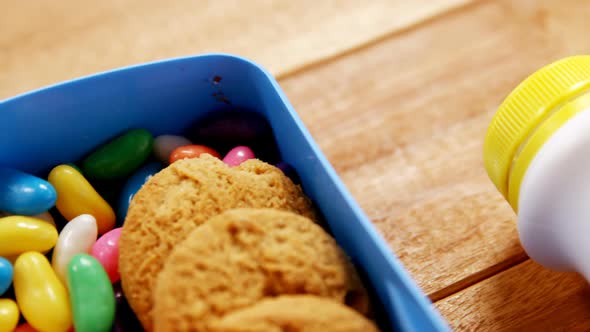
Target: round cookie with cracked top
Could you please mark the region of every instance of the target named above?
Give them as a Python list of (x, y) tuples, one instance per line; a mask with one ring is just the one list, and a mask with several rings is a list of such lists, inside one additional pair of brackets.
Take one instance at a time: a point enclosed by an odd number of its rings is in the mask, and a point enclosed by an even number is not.
[(327, 331), (336, 332), (379, 332), (375, 324), (357, 312), (342, 304), (333, 300), (309, 295), (286, 295), (277, 297), (264, 299), (251, 306), (236, 310), (211, 323), (209, 328), (210, 332), (257, 332), (261, 331), (272, 332), (323, 332)]
[(172, 164), (149, 179), (136, 194), (131, 202), (121, 235), (119, 243), (120, 250), (119, 265), (122, 286), (130, 305), (147, 332), (152, 330), (152, 311), (153, 305), (152, 294), (156, 278), (173, 247), (187, 236), (191, 230), (204, 223), (211, 217), (229, 209), (241, 207), (263, 207), (291, 211), (316, 220), (316, 214), (309, 199), (304, 195), (300, 187), (296, 185), (277, 168), (258, 160), (249, 160), (236, 167), (229, 167), (220, 160), (205, 153), (199, 158), (181, 160)]
[(192, 231), (184, 241), (175, 246), (158, 278), (155, 291), (154, 323), (155, 331), (208, 331), (209, 323), (230, 312), (247, 307), (265, 298), (287, 294), (311, 294), (348, 304), (365, 315), (368, 305), (368, 298), (351, 263), (331, 236), (309, 219), (290, 212), (268, 209), (234, 209), (215, 216), (206, 223)]

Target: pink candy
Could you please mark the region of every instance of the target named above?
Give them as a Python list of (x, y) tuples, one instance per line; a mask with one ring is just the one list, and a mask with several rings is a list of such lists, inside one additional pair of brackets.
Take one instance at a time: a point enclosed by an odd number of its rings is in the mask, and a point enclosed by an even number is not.
[(224, 163), (230, 166), (238, 166), (243, 162), (247, 160), (256, 158), (253, 152), (249, 147), (243, 146), (238, 146), (229, 151), (223, 159)]
[(118, 267), (119, 245), (119, 240), (122, 228), (120, 227), (112, 230), (106, 233), (99, 238), (93, 246), (91, 253), (103, 266), (109, 277), (112, 283), (117, 282), (120, 278)]

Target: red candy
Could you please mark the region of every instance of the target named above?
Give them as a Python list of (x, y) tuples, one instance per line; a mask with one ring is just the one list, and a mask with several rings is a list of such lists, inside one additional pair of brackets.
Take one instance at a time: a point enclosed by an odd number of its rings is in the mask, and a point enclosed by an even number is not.
[(91, 254), (102, 264), (112, 283), (117, 282), (120, 278), (118, 266), (119, 246), (119, 240), (122, 228), (120, 227), (112, 230), (106, 233), (99, 238), (92, 247)]
[[(20, 325), (12, 332), (38, 332), (38, 331), (34, 329), (31, 325), (27, 323), (24, 323)], [(70, 332), (75, 332), (75, 331), (74, 327), (72, 327), (67, 331)]]
[(34, 328), (27, 323), (24, 323), (20, 325), (13, 331), (16, 332), (38, 332)]
[(215, 157), (220, 158), (220, 154), (216, 151), (206, 146), (200, 145), (185, 145), (187, 146), (182, 146), (175, 149), (172, 152), (169, 159), (170, 164), (171, 164), (178, 160), (189, 158), (195, 158), (199, 157), (202, 153), (207, 153)]
[(238, 166), (243, 162), (247, 160), (256, 158), (253, 152), (249, 147), (243, 146), (238, 146), (229, 151), (223, 159), (224, 163), (230, 166)]

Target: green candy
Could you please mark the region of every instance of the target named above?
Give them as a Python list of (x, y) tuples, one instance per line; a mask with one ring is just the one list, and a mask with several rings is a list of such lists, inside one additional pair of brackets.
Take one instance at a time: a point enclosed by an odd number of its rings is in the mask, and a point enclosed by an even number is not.
[(110, 331), (115, 318), (116, 302), (113, 288), (106, 272), (98, 260), (87, 254), (77, 254), (69, 262), (68, 267), (67, 280), (75, 330), (77, 332), (95, 332)]
[(152, 150), (154, 139), (151, 133), (144, 129), (133, 129), (103, 145), (84, 159), (82, 163), (82, 167), (83, 174), (89, 178), (102, 180), (123, 178), (129, 175), (143, 164), (150, 155)]
[(68, 163), (65, 165), (67, 165), (73, 168), (78, 171), (78, 172), (82, 174), (82, 172), (80, 168), (73, 163)]

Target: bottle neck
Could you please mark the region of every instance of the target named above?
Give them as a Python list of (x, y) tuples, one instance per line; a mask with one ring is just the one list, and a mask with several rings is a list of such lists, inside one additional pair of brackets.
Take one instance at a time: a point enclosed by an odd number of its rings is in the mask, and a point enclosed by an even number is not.
[(590, 108), (590, 90), (584, 90), (579, 94), (565, 102), (551, 109), (540, 123), (534, 128), (530, 132), (517, 149), (509, 169), (508, 182), (508, 193), (507, 197), (510, 204), (518, 214), (521, 183), (532, 161), (539, 153), (542, 148), (550, 138), (568, 122), (579, 114)]

